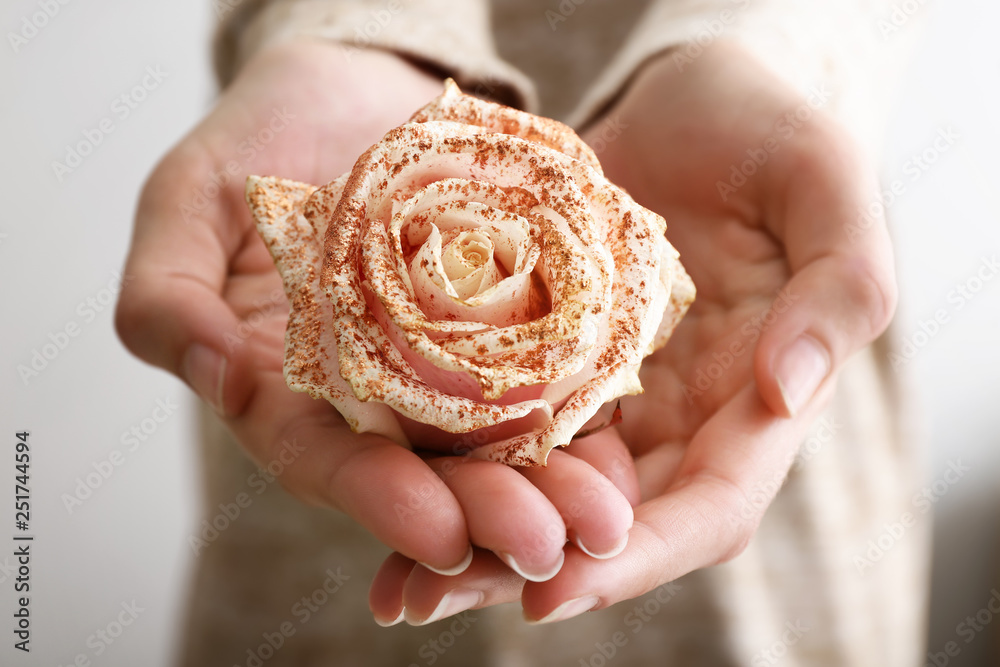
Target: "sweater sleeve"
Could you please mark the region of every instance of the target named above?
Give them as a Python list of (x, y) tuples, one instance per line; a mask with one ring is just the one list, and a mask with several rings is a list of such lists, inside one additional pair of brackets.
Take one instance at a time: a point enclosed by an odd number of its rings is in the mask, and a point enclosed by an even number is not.
[(466, 91), (528, 110), (537, 108), (536, 92), (531, 81), (497, 55), (492, 34), (488, 0), (292, 0), (214, 0), (221, 20), (214, 44), (214, 61), (217, 78), (222, 86), (228, 84), (243, 63), (253, 54), (268, 45), (298, 39), (314, 39), (334, 42), (347, 63), (361, 48), (375, 48), (394, 52), (443, 76), (451, 76)]
[(912, 43), (921, 19), (920, 10), (907, 15), (887, 0), (653, 0), (621, 49), (614, 57), (571, 115), (570, 123), (578, 127), (592, 121), (616, 99), (641, 66), (656, 55), (667, 56), (682, 73), (713, 42), (722, 39), (738, 42), (762, 63), (812, 101), (818, 102), (851, 129), (864, 145), (876, 150), (891, 100), (889, 78), (897, 72)]

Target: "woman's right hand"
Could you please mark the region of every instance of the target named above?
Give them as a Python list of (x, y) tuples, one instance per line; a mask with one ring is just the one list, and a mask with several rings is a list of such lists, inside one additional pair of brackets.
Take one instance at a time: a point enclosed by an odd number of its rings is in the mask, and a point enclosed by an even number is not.
[[(504, 465), (463, 459), (441, 475), (441, 459), (431, 462), (380, 436), (353, 433), (332, 405), (288, 390), (282, 374), (287, 306), (279, 275), (253, 224), (244, 197), (244, 181), (249, 174), (272, 175), (324, 185), (351, 168), (358, 155), (442, 91), (442, 82), (393, 55), (381, 51), (353, 50), (349, 60), (339, 44), (312, 42), (272, 46), (249, 61), (206, 118), (161, 161), (144, 188), (136, 216), (134, 236), (125, 271), (130, 281), (118, 304), (116, 325), (122, 341), (135, 355), (180, 377), (218, 413), (257, 465), (281, 461), (283, 487), (306, 503), (340, 509), (355, 518), (387, 546), (438, 571), (466, 568), (471, 543), (513, 557), (522, 570), (537, 574), (553, 573), (562, 564), (568, 506), (585, 487), (614, 499), (597, 503), (588, 523), (573, 528), (597, 552), (622, 541), (632, 523), (631, 507), (597, 469), (617, 455), (623, 458), (626, 472), (614, 480), (635, 496), (635, 477), (624, 445), (582, 457), (594, 466), (567, 455), (552, 457), (557, 463), (529, 478)], [(397, 610), (381, 621), (395, 621)]]

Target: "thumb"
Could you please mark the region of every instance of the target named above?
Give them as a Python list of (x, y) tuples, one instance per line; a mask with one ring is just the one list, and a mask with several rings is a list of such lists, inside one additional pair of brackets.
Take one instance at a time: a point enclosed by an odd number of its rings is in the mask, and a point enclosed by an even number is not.
[(131, 352), (143, 360), (177, 375), (222, 415), (239, 413), (253, 389), (247, 369), (251, 366), (237, 356), (249, 352), (239, 347), (227, 351), (225, 334), (236, 330), (240, 320), (222, 297), (230, 260), (240, 236), (236, 222), (226, 223), (226, 215), (218, 199), (199, 210), (185, 206), (180, 194), (195, 191), (203, 184), (194, 182), (195, 174), (210, 173), (198, 158), (185, 153), (183, 146), (168, 156), (154, 172), (144, 189), (136, 216), (134, 235), (124, 271), (128, 284), (121, 292), (114, 321), (120, 339)]
[(776, 415), (793, 416), (808, 404), (824, 381), (833, 377), (848, 357), (877, 338), (891, 322), (897, 296), (891, 243), (879, 200), (877, 181), (867, 163), (840, 130), (826, 130), (811, 136), (784, 174), (778, 171), (769, 227), (783, 241), (792, 277), (772, 303), (771, 324), (763, 333), (754, 357), (755, 376), (761, 396)]

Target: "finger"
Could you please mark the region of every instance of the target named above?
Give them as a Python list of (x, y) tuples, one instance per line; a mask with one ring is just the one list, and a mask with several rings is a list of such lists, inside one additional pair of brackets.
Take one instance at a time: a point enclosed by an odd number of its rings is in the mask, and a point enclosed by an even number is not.
[(382, 564), (373, 579), (369, 594), (369, 606), (377, 623), (385, 628), (403, 622), (403, 591), (406, 581), (414, 567), (419, 567), (416, 562), (394, 551)]
[(611, 481), (587, 462), (562, 451), (556, 450), (550, 452), (546, 467), (520, 468), (521, 474), (545, 495), (562, 517), (572, 540), (582, 551), (595, 558), (609, 558), (621, 552), (625, 547), (633, 519), (632, 508), (628, 500)]
[(587, 437), (572, 440), (570, 444), (561, 450), (588, 463), (614, 484), (631, 504), (636, 506), (640, 501), (639, 487), (635, 463), (627, 446), (616, 429), (609, 428)]
[(477, 548), (471, 565), (465, 572), (455, 576), (442, 576), (419, 565), (406, 569), (406, 560), (394, 555), (385, 562), (373, 581), (370, 596), (377, 619), (396, 618), (402, 612), (406, 622), (412, 625), (425, 625), (471, 609), (480, 608), (519, 600), (524, 581), (491, 552)]
[(802, 419), (788, 420), (774, 415), (751, 386), (743, 390), (709, 420), (692, 441), (674, 482), (666, 493), (635, 508), (636, 518), (626, 549), (618, 556), (606, 561), (593, 560), (575, 548), (567, 548), (565, 565), (552, 581), (526, 584), (522, 597), (526, 618), (540, 622), (560, 621), (586, 611), (640, 596), (693, 570), (726, 561), (742, 551), (781, 484), (813, 414), (802, 414)]
[(225, 335), (237, 329), (239, 319), (222, 298), (230, 259), (241, 241), (244, 232), (224, 211), (218, 198), (187, 221), (181, 207), (183, 195), (201, 188), (196, 175), (210, 171), (190, 149), (180, 149), (164, 160), (146, 185), (137, 211), (134, 237), (124, 273), (127, 283), (121, 293), (116, 312), (116, 328), (123, 343), (137, 356), (182, 378), (204, 399), (222, 414), (236, 414), (254, 389), (245, 360), (234, 358), (249, 351), (244, 348), (236, 349), (227, 359)]
[(558, 511), (544, 494), (514, 469), (499, 463), (470, 458), (443, 457), (426, 461), (430, 468), (438, 472), (463, 509), (470, 539), (477, 546), (491, 550), (522, 577), (536, 581), (544, 581), (555, 575), (563, 563), (563, 548), (567, 538), (565, 525)]
[(456, 573), (463, 570), (471, 559), (469, 535), (462, 509), (458, 501), (441, 479), (414, 453), (380, 436), (352, 433), (345, 421), (330, 405), (287, 390), (280, 372), (266, 373), (243, 415), (228, 421), (235, 435), (262, 468), (270, 471), (293, 496), (308, 504), (338, 509), (352, 517), (384, 544), (408, 557), (441, 571)]
[(802, 137), (790, 159), (775, 162), (769, 173), (774, 183), (766, 217), (769, 227), (784, 242), (792, 278), (774, 302), (775, 322), (763, 333), (754, 358), (755, 374), (763, 399), (778, 414), (791, 415), (805, 407), (818, 386), (854, 352), (872, 341), (886, 329), (896, 306), (896, 291), (892, 247), (883, 216), (871, 205), (878, 202), (877, 178), (843, 130), (830, 127), (830, 123), (816, 122)]
[(676, 475), (687, 449), (683, 443), (669, 441), (660, 444), (641, 456), (635, 463), (641, 492), (642, 500), (648, 500), (660, 495), (664, 492)]

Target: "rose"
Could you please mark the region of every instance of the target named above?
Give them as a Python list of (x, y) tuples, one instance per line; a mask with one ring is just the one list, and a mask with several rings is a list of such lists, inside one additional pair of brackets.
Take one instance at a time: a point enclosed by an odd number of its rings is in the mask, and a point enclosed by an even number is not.
[(462, 94), (450, 80), (443, 94), (361, 156), (350, 173), (321, 188), (272, 177), (247, 179), (247, 201), (283, 280), (292, 308), (286, 336), (285, 376), (289, 387), (332, 402), (356, 432), (376, 432), (406, 445), (414, 436), (422, 447), (442, 447), (446, 434), (467, 433), (477, 455), (512, 465), (543, 465), (551, 448), (566, 445), (608, 400), (641, 392), (638, 372), (642, 359), (664, 344), (694, 297), (694, 287), (665, 236), (665, 222), (605, 179), (594, 153), (565, 125)]

